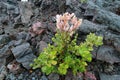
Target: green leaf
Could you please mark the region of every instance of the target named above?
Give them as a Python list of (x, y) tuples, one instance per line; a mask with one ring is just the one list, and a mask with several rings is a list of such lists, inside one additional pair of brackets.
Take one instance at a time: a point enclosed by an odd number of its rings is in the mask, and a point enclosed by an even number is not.
[(51, 61), (52, 65), (56, 65), (57, 63), (57, 61), (53, 60)]
[(67, 68), (65, 68), (69, 66), (67, 66), (63, 67), (63, 64), (60, 64), (59, 68), (58, 66), (58, 72), (63, 75), (65, 75), (67, 72)]

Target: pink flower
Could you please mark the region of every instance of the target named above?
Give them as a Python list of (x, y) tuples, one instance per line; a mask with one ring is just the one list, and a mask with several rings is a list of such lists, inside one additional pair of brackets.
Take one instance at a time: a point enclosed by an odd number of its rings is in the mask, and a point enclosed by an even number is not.
[(82, 23), (82, 19), (77, 19), (77, 18), (74, 13), (71, 14), (67, 12), (62, 15), (56, 15), (56, 25), (58, 30), (63, 31), (70, 32), (71, 35), (76, 31), (81, 24)]

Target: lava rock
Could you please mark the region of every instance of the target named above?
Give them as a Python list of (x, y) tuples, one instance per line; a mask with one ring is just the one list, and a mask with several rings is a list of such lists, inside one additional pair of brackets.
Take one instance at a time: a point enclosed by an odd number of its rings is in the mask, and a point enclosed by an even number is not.
[(47, 8), (50, 8), (48, 7), (53, 4), (51, 3), (56, 1), (51, 0), (47, 1), (49, 0), (43, 0), (45, 1), (39, 0), (39, 4), (41, 1), (40, 9), (43, 10)]
[(48, 78), (47, 77), (43, 75), (40, 80), (48, 80)]
[(102, 24), (109, 26), (109, 28), (118, 32), (120, 32), (120, 22), (119, 24), (120, 20), (120, 16), (117, 15), (111, 12), (106, 11), (104, 10), (100, 10), (100, 12), (99, 10), (95, 19), (96, 21)]
[(26, 40), (29, 34), (28, 33), (23, 31), (24, 32), (21, 32), (16, 35), (16, 39), (19, 40), (21, 39)]
[(99, 25), (91, 22), (87, 20), (84, 20), (80, 27), (79, 26), (79, 31), (85, 33), (96, 32), (104, 30), (107, 30), (108, 27), (106, 26)]
[(5, 32), (4, 33), (4, 28), (0, 27), (0, 35), (4, 34)]
[(83, 74), (81, 73), (77, 73), (76, 75), (72, 75), (74, 74), (70, 71), (69, 70), (65, 77), (65, 80), (83, 80)]
[(9, 35), (5, 35), (7, 34), (3, 35), (0, 35), (0, 44), (8, 44), (6, 43), (10, 42), (11, 39), (10, 39)]
[(66, 4), (67, 6), (71, 5), (71, 1), (73, 0), (66, 0)]
[(0, 67), (0, 80), (4, 80), (5, 78), (6, 75), (7, 77), (7, 70), (5, 66), (1, 66), (3, 67)]
[[(12, 47), (14, 43), (13, 42), (9, 42), (8, 44), (3, 46), (0, 50), (0, 68), (3, 64), (4, 65), (10, 61), (12, 61), (10, 60), (14, 58), (10, 56), (13, 54), (12, 53), (10, 49), (11, 45)], [(10, 58), (9, 59), (9, 57), (10, 57)]]
[(49, 27), (48, 28), (51, 32), (55, 33), (56, 32), (56, 28), (54, 24), (50, 23), (48, 25)]
[(11, 53), (10, 54), (10, 49), (8, 48), (12, 45), (5, 45), (4, 47), (0, 49), (0, 58), (4, 58), (3, 57), (5, 58), (8, 57)]
[(33, 15), (32, 8), (32, 3), (26, 2), (19, 2), (19, 6), (21, 18), (22, 23), (28, 23), (29, 22), (32, 15)]
[(52, 37), (51, 35), (46, 35), (46, 34), (42, 37), (42, 41), (45, 41), (47, 43), (52, 43), (52, 39), (51, 41)]
[(119, 80), (120, 79), (120, 75), (109, 75), (102, 73), (98, 74), (100, 75), (100, 80)]
[(21, 63), (26, 69), (30, 69), (31, 68), (30, 65), (33, 61), (35, 57), (36, 59), (36, 57), (33, 53), (31, 47), (30, 49), (30, 44), (28, 43), (24, 43), (11, 49), (13, 54), (15, 57), (17, 62)]
[(114, 32), (110, 31), (112, 32), (106, 31), (107, 32), (103, 33), (104, 37), (104, 40), (105, 44), (110, 45), (112, 45), (115, 49), (116, 51), (120, 52), (120, 37), (119, 33)]
[(116, 38), (114, 42), (114, 46), (117, 51), (120, 52), (120, 38)]
[(18, 77), (19, 80), (23, 80), (24, 76), (23, 74), (20, 74)]
[(17, 46), (21, 44), (22, 44), (23, 40), (22, 39), (18, 39), (20, 40), (14, 42), (14, 45)]
[(105, 73), (109, 73), (109, 74), (113, 72), (114, 70), (114, 65), (112, 64), (106, 64), (108, 65), (104, 65), (104, 71)]
[(97, 55), (96, 59), (107, 62), (111, 64), (120, 62), (120, 58), (116, 55), (118, 55), (117, 51), (116, 53), (113, 47), (112, 49), (112, 47), (103, 45), (104, 46), (101, 46), (98, 50), (96, 55)]
[(39, 52), (42, 52), (44, 49), (45, 48), (48, 46), (46, 42), (42, 41), (40, 41), (39, 44)]
[(14, 1), (6, 0), (8, 1), (2, 0), (0, 3), (1, 8), (0, 11), (1, 12), (0, 17), (0, 23), (1, 21), (0, 25), (1, 23), (5, 25), (10, 25), (8, 26), (12, 27), (14, 20), (13, 18), (17, 17), (19, 14), (19, 9), (17, 5), (16, 6), (17, 2), (18, 1)]
[(8, 11), (9, 10), (13, 10), (16, 6), (13, 5), (8, 3), (3, 2), (3, 5), (7, 6)]
[(60, 75), (56, 74), (53, 73), (49, 75), (48, 78), (50, 80), (59, 80), (59, 76)]
[(16, 80), (16, 78), (14, 74), (12, 73), (11, 73), (7, 75), (5, 79), (8, 80)]
[[(93, 1), (89, 0), (88, 3), (87, 9), (89, 10), (90, 9), (95, 9), (96, 12), (94, 16), (92, 17), (94, 17), (94, 21), (100, 24), (105, 25), (109, 27), (109, 29), (111, 29), (115, 31), (120, 32), (120, 22), (119, 24), (120, 20), (120, 16), (116, 14), (109, 11), (110, 10), (105, 9), (105, 6), (103, 5), (108, 5), (106, 6), (112, 5), (110, 4), (114, 2), (113, 1), (109, 2), (110, 1), (102, 1), (98, 0), (100, 1), (96, 0), (98, 1)], [(105, 3), (102, 3), (103, 2)]]

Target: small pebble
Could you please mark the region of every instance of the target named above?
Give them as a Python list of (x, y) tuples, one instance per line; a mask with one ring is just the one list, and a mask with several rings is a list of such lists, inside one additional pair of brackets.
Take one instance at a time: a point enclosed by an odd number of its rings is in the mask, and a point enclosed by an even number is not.
[(18, 77), (18, 79), (23, 79), (23, 77), (24, 79), (23, 74), (20, 74)]
[(36, 80), (35, 77), (32, 77), (32, 80)]
[(46, 76), (42, 76), (40, 80), (48, 80)]

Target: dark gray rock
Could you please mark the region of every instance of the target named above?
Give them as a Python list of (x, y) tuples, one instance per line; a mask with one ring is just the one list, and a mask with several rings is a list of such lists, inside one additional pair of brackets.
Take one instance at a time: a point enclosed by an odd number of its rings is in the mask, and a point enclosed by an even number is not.
[(106, 25), (111, 29), (115, 31), (120, 32), (120, 22), (119, 24), (120, 20), (120, 16), (117, 15), (111, 12), (103, 10), (98, 10), (98, 12), (96, 16), (95, 21), (97, 21), (99, 23)]
[(107, 62), (112, 64), (115, 63), (120, 62), (120, 59), (118, 55), (120, 53), (115, 52), (114, 48), (109, 46), (103, 46), (105, 45), (101, 46), (98, 50), (97, 54), (95, 55), (97, 56), (96, 59)]
[(19, 40), (14, 42), (14, 45), (17, 46), (21, 44), (22, 44), (23, 40), (21, 39)]
[(105, 73), (112, 73), (114, 70), (114, 65), (112, 64), (107, 64), (106, 66), (105, 64), (103, 68)]
[(66, 4), (67, 6), (71, 5), (72, 0), (66, 0)]
[(51, 43), (51, 40), (52, 36), (48, 35), (45, 34), (42, 39), (42, 41), (45, 41), (47, 43)]
[(12, 73), (11, 73), (7, 75), (5, 79), (8, 80), (16, 80), (16, 78), (14, 74)]
[(107, 30), (108, 27), (106, 26), (96, 24), (91, 22), (87, 20), (84, 20), (80, 27), (79, 26), (79, 31), (86, 33), (94, 32), (95, 34), (95, 32)]
[(0, 58), (0, 67), (1, 67), (6, 64), (6, 59), (4, 58)]
[(47, 77), (43, 75), (40, 80), (48, 80), (48, 78)]
[(98, 74), (100, 75), (100, 80), (120, 80), (120, 75), (109, 75), (102, 73)]
[[(19, 22), (15, 22), (13, 25), (13, 28), (16, 29), (18, 28), (19, 29), (25, 27), (24, 24), (19, 21), (21, 19), (16, 20)], [(18, 17), (17, 16), (17, 18), (18, 18)], [(14, 20), (15, 20), (15, 19), (14, 18)], [(26, 28), (24, 28), (24, 29), (25, 29)]]
[(1, 14), (0, 15), (4, 13), (6, 13), (7, 9), (7, 6), (4, 5), (3, 2), (0, 2), (0, 8)]
[(13, 10), (16, 6), (12, 5), (8, 3), (3, 2), (3, 5), (7, 6), (8, 11), (9, 10)]
[(72, 75), (74, 74), (70, 71), (68, 71), (68, 72), (65, 76), (65, 80), (83, 80), (83, 74), (81, 73), (77, 73), (77, 75)]
[(29, 1), (32, 2), (36, 5), (34, 6), (40, 6), (42, 2), (42, 0), (33, 0), (35, 1), (31, 0)]
[[(112, 4), (117, 2), (117, 0), (113, 1), (106, 1), (100, 0), (92, 1), (94, 0), (89, 0), (88, 3), (88, 5), (86, 11), (89, 10), (90, 10), (94, 9), (95, 15), (92, 17), (94, 17), (93, 20), (99, 23), (100, 24), (101, 24), (105, 25), (109, 27), (109, 29), (111, 29), (115, 31), (120, 32), (120, 22), (119, 24), (120, 20), (120, 16), (115, 14), (115, 11), (113, 14), (112, 12), (108, 10), (108, 8), (109, 6), (110, 8), (113, 7), (113, 6), (110, 7), (110, 5), (112, 5)], [(118, 5), (119, 7), (119, 2)]]
[(17, 17), (19, 14), (19, 9), (17, 4), (16, 6), (17, 2), (15, 1), (8, 1), (2, 0), (0, 3), (0, 13), (1, 11), (0, 18), (0, 23), (1, 21), (0, 25), (2, 23), (4, 25), (9, 25), (7, 26), (12, 27), (13, 25), (14, 19), (13, 18)]
[(106, 5), (104, 6), (105, 10), (107, 10), (114, 13), (120, 15), (117, 13), (117, 9), (119, 13), (120, 1), (116, 0), (115, 1), (109, 2), (106, 3), (105, 1), (103, 5)]
[(50, 80), (59, 80), (59, 76), (60, 75), (56, 74), (53, 73), (49, 75), (48, 78)]
[[(9, 54), (10, 48), (9, 50), (10, 45), (5, 45), (4, 47), (0, 49), (0, 58), (4, 58), (2, 57), (7, 58), (5, 57), (9, 56), (10, 52)], [(8, 52), (8, 53), (7, 54), (7, 52)]]
[(37, 17), (40, 13), (39, 7), (38, 9), (37, 7), (34, 11), (35, 16)]
[(21, 32), (16, 35), (16, 39), (19, 40), (21, 39), (26, 40), (29, 34), (28, 33), (23, 31), (24, 32)]
[(120, 7), (120, 1), (118, 0), (113, 0), (115, 1), (111, 0), (97, 0), (93, 3), (96, 3), (94, 4), (105, 10), (110, 11), (114, 13), (115, 13), (115, 10)]
[(11, 41), (10, 36), (8, 35), (0, 35), (0, 44), (6, 44)]
[(10, 4), (12, 4), (16, 5), (17, 1), (21, 1), (19, 0), (3, 0), (6, 1)]
[(32, 8), (32, 4), (29, 2), (19, 2), (19, 5), (21, 18), (22, 23), (28, 23), (29, 22), (32, 15), (33, 15)]
[[(41, 5), (40, 4), (38, 4), (40, 7), (41, 10), (43, 10), (50, 7), (50, 5), (54, 5), (52, 3), (55, 2), (54, 0), (49, 0), (49, 1), (48, 0), (39, 0), (39, 3), (41, 3)], [(57, 1), (56, 1), (57, 2)]]
[(4, 34), (5, 32), (4, 33), (4, 28), (2, 27), (0, 27), (0, 35)]
[(115, 40), (115, 39), (119, 36), (110, 32), (105, 31), (107, 32), (104, 33), (104, 38), (105, 42), (107, 45), (111, 45)]
[(0, 80), (4, 80), (7, 75), (7, 70), (5, 66), (1, 66), (0, 69)]
[(14, 43), (12, 41), (10, 42), (6, 45), (3, 46), (0, 50), (0, 68), (2, 65), (6, 65), (6, 63), (7, 63), (12, 59), (14, 58), (12, 56), (11, 59), (9, 58), (12, 54), (12, 53), (10, 49), (11, 45), (12, 47)]
[[(22, 55), (23, 55), (26, 54), (24, 55), (29, 54), (24, 52), (27, 50), (25, 49), (29, 49), (30, 45), (29, 43), (24, 43), (21, 45), (17, 46), (13, 48), (12, 47), (12, 52), (14, 55), (14, 56), (18, 58), (22, 57)], [(14, 53), (15, 53), (16, 54), (14, 54)], [(20, 55), (20, 53), (21, 53), (21, 54)]]
[(104, 4), (106, 1), (104, 0), (96, 0), (95, 3), (95, 4), (101, 8), (102, 8)]
[(42, 52), (44, 49), (45, 48), (48, 46), (46, 42), (42, 41), (40, 41), (38, 45), (39, 45), (39, 52)]
[(14, 24), (14, 28), (16, 28), (16, 26), (15, 25), (21, 22), (21, 16), (20, 15), (14, 18), (15, 23)]
[(30, 44), (28, 43), (24, 43), (11, 49), (13, 54), (15, 57), (17, 62), (21, 63), (26, 69), (30, 69), (30, 67), (31, 69), (30, 64), (33, 62), (34, 58), (36, 58), (32, 51), (31, 47), (30, 49)]
[(32, 80), (36, 80), (35, 77), (32, 77)]
[(120, 37), (119, 33), (106, 31), (107, 32), (103, 33), (105, 42), (107, 45), (112, 45), (115, 49), (116, 51), (120, 52)]
[(117, 37), (113, 43), (114, 46), (116, 50), (120, 53), (120, 36), (118, 39)]
[[(65, 4), (67, 8), (67, 10), (65, 11), (75, 13), (76, 16), (78, 17), (82, 17), (83, 16), (81, 7), (82, 5), (81, 3), (80, 5), (80, 0), (73, 0), (75, 1), (71, 0), (66, 0)], [(58, 2), (58, 4), (59, 4), (59, 3)]]
[[(74, 78), (72, 72), (70, 71), (69, 70), (65, 77), (65, 80), (72, 80)], [(75, 78), (75, 80), (76, 80), (76, 79)]]
[(18, 77), (19, 80), (23, 80), (24, 76), (23, 74), (20, 74)]
[(56, 31), (56, 27), (55, 24), (48, 23), (50, 24), (46, 25), (50, 27), (47, 28), (53, 33), (57, 32)]

